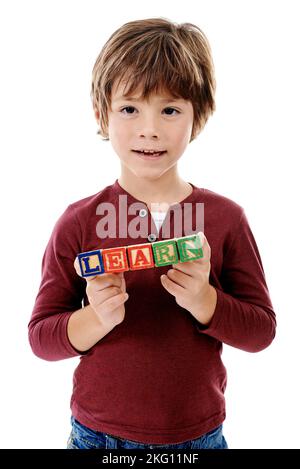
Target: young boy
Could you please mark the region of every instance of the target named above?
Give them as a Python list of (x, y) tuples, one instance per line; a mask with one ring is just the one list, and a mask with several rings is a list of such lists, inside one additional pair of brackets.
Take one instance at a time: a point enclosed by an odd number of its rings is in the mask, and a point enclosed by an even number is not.
[[(267, 347), (274, 339), (276, 323), (259, 252), (242, 207), (227, 198), (183, 180), (179, 174), (177, 164), (189, 142), (195, 139), (214, 110), (215, 85), (213, 63), (207, 38), (196, 25), (187, 23), (179, 25), (162, 18), (127, 22), (108, 39), (94, 65), (91, 95), (100, 135), (109, 140), (120, 160), (121, 170), (119, 178), (96, 194), (70, 205), (56, 223), (43, 258), (42, 279), (29, 326), (29, 338), (33, 353), (47, 361), (80, 356), (80, 362), (75, 371), (71, 410), (72, 429), (67, 448), (228, 448), (221, 429), (225, 414), (226, 371), (221, 359), (222, 343), (250, 352), (257, 352)], [(193, 234), (203, 230), (203, 258), (160, 267), (105, 274), (81, 278), (76, 257), (78, 253), (99, 249), (155, 242)], [(204, 218), (197, 216), (199, 206), (204, 206)], [(103, 167), (109, 164), (103, 154)]]

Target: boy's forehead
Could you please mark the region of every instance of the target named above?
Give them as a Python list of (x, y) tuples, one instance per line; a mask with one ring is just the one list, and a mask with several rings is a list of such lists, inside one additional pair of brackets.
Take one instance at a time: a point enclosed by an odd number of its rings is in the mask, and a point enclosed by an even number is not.
[[(125, 99), (131, 101), (142, 101), (142, 88), (135, 89), (133, 93), (129, 96), (125, 96), (126, 87), (127, 83), (124, 81), (118, 84), (114, 83), (112, 88), (111, 97), (115, 103), (116, 102), (121, 101)], [(184, 101), (184, 98), (175, 98), (169, 90), (165, 89), (153, 94), (152, 93), (152, 97), (162, 101)]]

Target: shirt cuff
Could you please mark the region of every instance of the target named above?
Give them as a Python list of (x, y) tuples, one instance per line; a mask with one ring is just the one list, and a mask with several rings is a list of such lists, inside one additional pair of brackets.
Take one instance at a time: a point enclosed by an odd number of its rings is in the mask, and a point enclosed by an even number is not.
[(71, 343), (67, 332), (68, 323), (70, 318), (73, 313), (74, 312), (69, 312), (71, 313), (65, 313), (63, 328), (65, 332), (65, 338), (64, 343), (66, 350), (66, 351), (70, 357), (81, 356), (81, 355), (85, 355), (90, 351), (80, 351), (75, 348)]
[(215, 332), (218, 331), (218, 326), (223, 312), (223, 308), (224, 304), (223, 295), (222, 291), (215, 287), (214, 287), (216, 291), (217, 295), (217, 300), (215, 310), (213, 315), (209, 323), (205, 325), (201, 324), (202, 323), (197, 322), (197, 328), (198, 328), (200, 332), (209, 334), (210, 335)]

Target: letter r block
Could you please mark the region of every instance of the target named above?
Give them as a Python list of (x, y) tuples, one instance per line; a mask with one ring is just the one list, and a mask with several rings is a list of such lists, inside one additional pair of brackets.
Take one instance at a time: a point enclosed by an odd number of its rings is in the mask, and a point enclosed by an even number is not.
[(154, 267), (154, 263), (151, 243), (144, 244), (134, 245), (127, 246), (127, 250), (130, 270), (136, 270), (149, 268)]
[(98, 275), (104, 273), (104, 267), (100, 249), (95, 251), (91, 251), (78, 254), (77, 259), (78, 257), (81, 274), (82, 277), (86, 277)]
[(176, 241), (180, 259), (180, 262), (192, 261), (203, 257), (203, 251), (200, 238), (199, 233), (196, 234), (179, 238), (176, 238)]
[(126, 251), (126, 247), (118, 247), (114, 248), (108, 248), (102, 250), (102, 256), (104, 265), (104, 269), (106, 273), (119, 272), (128, 271), (129, 269)]
[(152, 247), (155, 260), (155, 265), (158, 267), (166, 265), (178, 263), (178, 255), (177, 250), (176, 243), (175, 239), (171, 239), (164, 241), (160, 241), (152, 243)]

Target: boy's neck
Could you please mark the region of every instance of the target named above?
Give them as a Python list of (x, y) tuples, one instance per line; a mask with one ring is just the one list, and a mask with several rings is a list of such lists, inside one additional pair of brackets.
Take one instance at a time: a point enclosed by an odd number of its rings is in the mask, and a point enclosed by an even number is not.
[(191, 194), (193, 189), (191, 185), (180, 178), (178, 174), (173, 175), (165, 174), (161, 178), (154, 180), (147, 178), (143, 178), (129, 177), (122, 174), (118, 179), (120, 186), (138, 200), (145, 202), (150, 209), (152, 203), (165, 203), (169, 205), (180, 202)]

